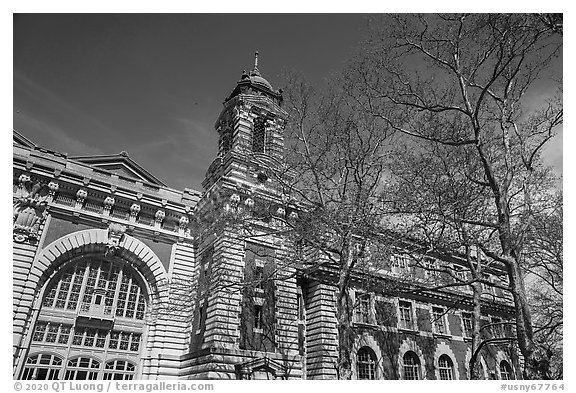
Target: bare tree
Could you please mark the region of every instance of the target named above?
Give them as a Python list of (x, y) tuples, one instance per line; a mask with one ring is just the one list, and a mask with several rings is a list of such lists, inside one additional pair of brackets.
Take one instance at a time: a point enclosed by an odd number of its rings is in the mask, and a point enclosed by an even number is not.
[(288, 202), (292, 201), (302, 207), (298, 220), (290, 223), (291, 233), (294, 242), (311, 251), (312, 259), (307, 260), (306, 271), (312, 272), (316, 267), (326, 263), (336, 267), (338, 272), (336, 287), (336, 314), (338, 325), (338, 347), (337, 376), (341, 379), (350, 379), (352, 375), (351, 354), (355, 337), (352, 324), (354, 307), (350, 291), (353, 272), (369, 267), (366, 256), (370, 243), (380, 236), (383, 211), (379, 198), (380, 191), (384, 184), (388, 145), (387, 125), (381, 120), (356, 111), (351, 102), (334, 85), (320, 95), (300, 77), (293, 74), (288, 77), (285, 95), (286, 109), (290, 114), (290, 120), (287, 130), (287, 170), (298, 174), (290, 184), (284, 182), (284, 189)]
[[(349, 65), (345, 87), (364, 111), (385, 122), (389, 127), (412, 139), (413, 149), (436, 149), (430, 156), (449, 155), (453, 160), (435, 160), (458, 179), (457, 188), (444, 190), (440, 186), (438, 198), (444, 198), (446, 193), (454, 192), (455, 201), (471, 192), (477, 195), (469, 212), (452, 217), (436, 209), (443, 223), (449, 217), (454, 229), (467, 234), (462, 240), (480, 248), (485, 256), (505, 269), (515, 306), (517, 342), (525, 360), (524, 378), (547, 378), (548, 355), (535, 341), (532, 318), (525, 287), (523, 269), (528, 235), (535, 213), (542, 210), (549, 200), (549, 177), (541, 162), (542, 149), (555, 135), (563, 117), (561, 96), (530, 99), (536, 87), (553, 80), (559, 66), (556, 60), (562, 49), (562, 40), (556, 29), (537, 15), (476, 14), (472, 15), (391, 15), (377, 21), (363, 53)], [(415, 193), (403, 194), (417, 204), (423, 200), (414, 187)], [(428, 222), (416, 221), (421, 228), (439, 221)]]

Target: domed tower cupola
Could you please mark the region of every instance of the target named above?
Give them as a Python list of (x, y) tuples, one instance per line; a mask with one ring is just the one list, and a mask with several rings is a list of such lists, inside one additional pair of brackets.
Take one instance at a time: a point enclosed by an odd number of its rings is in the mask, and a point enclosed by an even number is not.
[(219, 135), (218, 142), (218, 154), (208, 170), (203, 186), (207, 189), (215, 182), (224, 177), (240, 179), (245, 182), (254, 180), (264, 170), (279, 170), (284, 160), (284, 130), (289, 114), (281, 107), (282, 99), (282, 92), (274, 90), (270, 82), (262, 76), (258, 67), (258, 52), (256, 52), (253, 70), (249, 72), (244, 71), (231, 94), (225, 99), (222, 110), (215, 124), (215, 128)]
[(241, 94), (264, 95), (272, 99), (277, 105), (281, 105), (282, 101), (282, 90), (277, 91), (273, 89), (272, 85), (262, 76), (258, 68), (258, 52), (255, 52), (254, 68), (248, 73), (244, 70), (239, 81), (238, 80), (237, 85), (230, 95), (226, 98), (225, 102), (227, 102), (231, 99)]

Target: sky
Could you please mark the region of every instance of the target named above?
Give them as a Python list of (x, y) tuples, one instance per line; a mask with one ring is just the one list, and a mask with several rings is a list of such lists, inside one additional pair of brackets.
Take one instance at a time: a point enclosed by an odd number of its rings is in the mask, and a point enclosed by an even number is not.
[[(282, 69), (294, 69), (303, 73), (312, 83), (319, 84), (355, 52), (367, 20), (361, 14), (14, 14), (13, 63), (13, 127), (39, 145), (66, 153), (70, 156), (128, 152), (131, 157), (170, 186), (179, 189), (190, 188), (202, 191), (201, 182), (217, 151), (217, 134), (213, 126), (222, 108), (222, 102), (235, 86), (243, 70), (252, 70), (255, 50), (259, 50), (259, 70), (278, 89)], [(545, 159), (558, 174), (562, 173), (562, 136), (550, 143)]]
[(259, 69), (276, 89), (283, 69), (294, 69), (304, 73), (310, 81), (319, 82), (336, 70), (353, 52), (360, 38), (365, 19), (363, 15), (345, 15), (193, 14), (46, 14), (40, 15), (20, 14), (14, 16), (14, 128), (38, 144), (70, 155), (111, 154), (127, 151), (131, 157), (170, 186), (180, 189), (185, 187), (201, 190), (201, 182), (217, 151), (217, 135), (214, 124), (222, 108), (222, 102), (235, 86), (244, 69), (251, 70), (254, 62), (254, 51), (259, 50)]

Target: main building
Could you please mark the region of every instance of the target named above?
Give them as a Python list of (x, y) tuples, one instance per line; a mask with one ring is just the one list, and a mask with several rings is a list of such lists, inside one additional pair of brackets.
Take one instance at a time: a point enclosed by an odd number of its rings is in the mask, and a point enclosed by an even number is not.
[[(285, 205), (278, 177), (284, 158), (284, 130), (288, 115), (282, 107), (282, 94), (261, 76), (256, 63), (251, 73), (244, 72), (226, 101), (215, 126), (219, 136), (218, 154), (206, 172), (202, 191), (171, 189), (125, 154), (73, 157), (41, 147), (14, 130), (13, 187), (13, 377), (21, 379), (336, 379), (338, 332), (336, 323), (334, 267), (318, 264), (313, 274), (304, 274), (299, 264), (286, 264), (295, 248), (280, 230), (283, 220), (298, 218), (298, 208)], [(368, 290), (353, 280), (355, 342), (351, 349), (353, 379), (467, 379), (472, 329), (470, 294), (464, 290), (396, 291), (392, 294), (376, 285)], [(508, 379), (520, 376), (518, 352), (508, 343), (484, 347), (480, 359), (483, 379)], [(262, 206), (274, 214), (251, 228), (254, 235), (247, 237), (226, 227), (217, 219), (222, 211), (250, 211)], [(385, 282), (409, 275), (415, 281), (424, 279), (431, 272), (413, 267), (405, 256), (394, 254), (384, 270), (373, 275), (375, 282)], [(488, 288), (482, 323), (509, 320), (513, 314), (509, 299), (497, 289)], [(492, 329), (491, 336), (506, 335), (505, 329)], [(459, 264), (457, 259), (439, 262)]]

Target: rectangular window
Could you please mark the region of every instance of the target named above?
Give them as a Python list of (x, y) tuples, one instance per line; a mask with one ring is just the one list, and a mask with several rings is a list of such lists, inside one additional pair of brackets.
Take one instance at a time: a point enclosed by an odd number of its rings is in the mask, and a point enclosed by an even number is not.
[(447, 334), (447, 330), (445, 322), (445, 317), (444, 313), (445, 313), (444, 309), (439, 307), (434, 307), (432, 308), (433, 320), (433, 329), (435, 333), (440, 334)]
[(399, 328), (409, 330), (414, 330), (415, 328), (413, 319), (412, 314), (412, 303), (405, 301), (399, 301)]
[(371, 298), (369, 294), (358, 294), (358, 313), (357, 311), (358, 318), (358, 322), (370, 324), (371, 320), (370, 315), (370, 310)]
[(254, 308), (254, 328), (257, 329), (262, 329), (263, 324), (262, 311), (262, 306), (260, 305), (255, 305)]
[(396, 274), (401, 275), (409, 274), (410, 272), (409, 258), (405, 255), (393, 255), (392, 258), (392, 273)]
[(435, 281), (439, 279), (440, 272), (439, 271), (439, 265), (435, 259), (431, 258), (425, 258), (424, 263), (424, 275), (425, 279)]
[(259, 117), (254, 119), (252, 140), (252, 151), (256, 153), (265, 153), (265, 119)]
[(465, 337), (472, 337), (473, 331), (473, 318), (471, 313), (462, 313), (462, 317), (463, 331)]
[(503, 325), (501, 325), (502, 321), (500, 318), (498, 318), (494, 317), (490, 319), (492, 324), (498, 324), (493, 326), (492, 326), (491, 330), (494, 337), (503, 337), (504, 335), (503, 331), (504, 333)]

